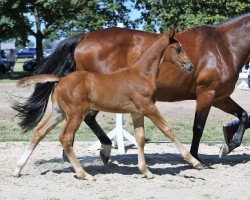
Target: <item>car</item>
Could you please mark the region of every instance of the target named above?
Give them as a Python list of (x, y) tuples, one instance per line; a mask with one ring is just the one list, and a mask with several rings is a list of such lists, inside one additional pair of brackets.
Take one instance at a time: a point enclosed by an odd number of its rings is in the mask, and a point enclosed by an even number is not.
[(1, 50), (0, 61), (0, 73), (3, 74), (7, 73), (8, 72), (13, 72), (12, 69), (11, 64), (7, 58), (7, 51), (5, 50)]
[[(23, 64), (23, 71), (32, 72), (34, 72), (37, 68), (37, 63), (36, 59), (30, 59), (26, 61)], [(74, 69), (71, 69), (72, 64), (69, 60), (67, 63), (67, 66), (65, 66), (69, 69), (67, 70), (66, 71), (64, 75), (66, 75), (72, 71)], [(46, 62), (49, 58), (49, 56), (44, 58), (44, 62)]]
[(23, 49), (20, 49), (20, 50), (16, 52), (16, 57), (19, 58), (34, 58), (36, 54), (36, 50), (35, 48), (27, 47)]
[(23, 64), (23, 71), (32, 72), (36, 70), (37, 66), (37, 64), (36, 59), (32, 59), (25, 61)]
[(8, 72), (12, 73), (13, 72), (10, 62), (6, 59), (4, 59), (0, 58), (0, 73), (3, 74), (7, 73)]

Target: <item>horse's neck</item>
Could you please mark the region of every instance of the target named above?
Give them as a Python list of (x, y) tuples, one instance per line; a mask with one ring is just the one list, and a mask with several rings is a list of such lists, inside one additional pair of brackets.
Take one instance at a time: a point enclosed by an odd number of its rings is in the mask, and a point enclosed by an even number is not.
[(140, 73), (141, 73), (146, 76), (150, 77), (155, 80), (156, 79), (158, 75), (160, 62), (163, 55), (164, 51), (168, 45), (168, 41), (166, 40), (166, 36), (160, 36), (160, 38), (155, 41), (151, 46), (147, 48), (135, 62), (132, 66), (132, 68), (136, 68), (139, 69)]
[(224, 26), (220, 27), (223, 29), (228, 42), (228, 47), (230, 50), (232, 54), (234, 62), (234, 66), (240, 69), (237, 70), (240, 70), (244, 64), (247, 58), (250, 53), (250, 15), (247, 16), (239, 20), (234, 23), (229, 23)]

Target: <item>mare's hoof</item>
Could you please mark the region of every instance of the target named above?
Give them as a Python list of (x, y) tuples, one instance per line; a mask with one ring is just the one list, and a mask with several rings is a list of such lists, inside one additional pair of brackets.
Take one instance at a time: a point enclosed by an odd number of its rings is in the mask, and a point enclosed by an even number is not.
[(104, 165), (108, 165), (109, 158), (111, 153), (111, 150), (112, 146), (110, 145), (102, 145), (104, 144), (101, 145), (100, 156), (101, 158), (104, 164)]
[(220, 149), (219, 157), (222, 158), (228, 155), (229, 153), (229, 148), (227, 144), (223, 144)]

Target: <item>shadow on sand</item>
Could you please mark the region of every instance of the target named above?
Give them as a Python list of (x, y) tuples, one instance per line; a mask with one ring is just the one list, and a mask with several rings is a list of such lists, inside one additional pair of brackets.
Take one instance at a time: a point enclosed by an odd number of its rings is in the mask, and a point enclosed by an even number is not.
[[(141, 174), (137, 166), (137, 154), (129, 154), (125, 155), (119, 155), (111, 156), (111, 162), (108, 166), (104, 166), (98, 156), (94, 156), (78, 157), (80, 162), (89, 173), (93, 175), (102, 174), (112, 174), (116, 173), (120, 174), (127, 175)], [(158, 154), (146, 154), (146, 161), (149, 168), (154, 174), (159, 175), (169, 174), (170, 175), (176, 175), (185, 170), (193, 169), (193, 167), (188, 165), (179, 154), (172, 154), (168, 153), (162, 154)], [(250, 155), (246, 154), (236, 155), (229, 155), (221, 160), (217, 155), (208, 155), (200, 154), (200, 158), (204, 161), (207, 169), (213, 169), (213, 165), (218, 164), (225, 165), (234, 166), (238, 164), (245, 163), (250, 161)], [(59, 170), (48, 170), (42, 173), (43, 176), (49, 172), (58, 173), (71, 173), (75, 171), (69, 162), (69, 166)], [(45, 160), (40, 160), (35, 163), (38, 165), (53, 163), (64, 164), (63, 158), (58, 157), (53, 159)], [(167, 163), (171, 165), (170, 167), (154, 166), (154, 165), (165, 164)]]

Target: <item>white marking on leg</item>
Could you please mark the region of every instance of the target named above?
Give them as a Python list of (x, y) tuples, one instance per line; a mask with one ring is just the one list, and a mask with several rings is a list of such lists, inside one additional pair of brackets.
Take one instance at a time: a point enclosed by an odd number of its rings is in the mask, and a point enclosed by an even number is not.
[(24, 166), (27, 162), (27, 161), (32, 153), (33, 151), (34, 150), (26, 149), (24, 153), (22, 155), (20, 159), (18, 160), (17, 165), (17, 166), (14, 171), (13, 176), (17, 177), (20, 176), (21, 171)]

